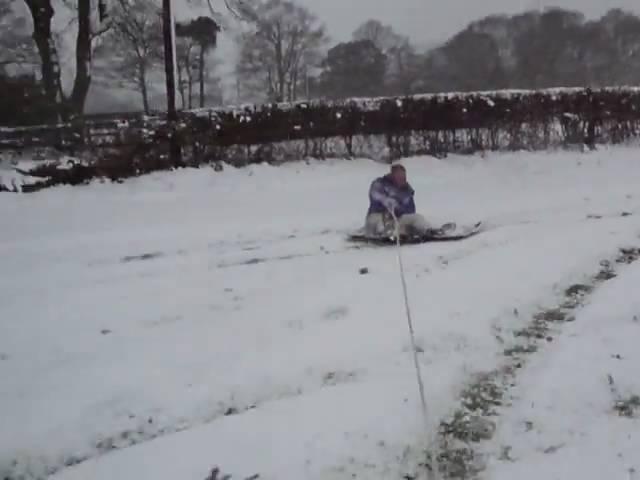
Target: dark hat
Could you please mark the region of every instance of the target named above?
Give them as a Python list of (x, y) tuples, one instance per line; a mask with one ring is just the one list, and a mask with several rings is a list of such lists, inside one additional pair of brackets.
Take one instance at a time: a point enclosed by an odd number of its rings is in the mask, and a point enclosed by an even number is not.
[(404, 171), (406, 174), (406, 168), (401, 164), (392, 164), (391, 168), (391, 172), (392, 172), (399, 170)]

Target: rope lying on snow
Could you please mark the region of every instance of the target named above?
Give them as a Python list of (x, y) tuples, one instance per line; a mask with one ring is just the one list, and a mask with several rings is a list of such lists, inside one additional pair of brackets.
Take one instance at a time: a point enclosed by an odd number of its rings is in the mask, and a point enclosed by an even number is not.
[(437, 480), (440, 476), (439, 468), (437, 442), (437, 435), (434, 435), (436, 441), (434, 441), (432, 446), (431, 429), (429, 423), (428, 410), (424, 386), (420, 365), (418, 359), (418, 352), (413, 323), (408, 293), (406, 278), (402, 257), (402, 251), (400, 239), (400, 228), (398, 219), (394, 212), (391, 212), (394, 221), (396, 242), (396, 249), (405, 305), (405, 312), (409, 330), (414, 363), (419, 391), (424, 423), (424, 431), (427, 449), (432, 451), (432, 459), (430, 473), (430, 478)]

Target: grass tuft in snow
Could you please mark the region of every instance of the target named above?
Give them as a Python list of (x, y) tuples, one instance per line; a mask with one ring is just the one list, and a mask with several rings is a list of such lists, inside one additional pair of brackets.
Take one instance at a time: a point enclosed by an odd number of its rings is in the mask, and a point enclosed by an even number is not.
[(511, 357), (522, 355), (531, 354), (537, 352), (538, 348), (536, 345), (531, 344), (529, 345), (516, 345), (512, 347), (505, 349), (504, 356)]
[(525, 338), (531, 341), (539, 340), (543, 339), (548, 338), (549, 327), (547, 321), (543, 318), (537, 315), (530, 324), (526, 327), (513, 333), (516, 338)]
[(622, 396), (619, 392), (613, 376), (609, 373), (608, 380), (610, 390), (614, 399), (614, 410), (620, 417), (631, 418), (636, 418), (640, 410), (640, 396), (635, 394), (624, 396)]
[[(594, 287), (590, 285), (580, 284), (575, 284), (567, 289), (565, 292), (566, 301), (562, 304), (562, 308), (571, 310), (577, 307), (582, 304), (584, 297), (592, 293), (594, 289)], [(570, 320), (573, 321), (573, 318)]]
[(599, 283), (613, 279), (617, 276), (612, 265), (610, 261), (606, 260), (600, 263), (602, 268), (595, 278), (595, 281)]
[(439, 456), (439, 462), (441, 473), (445, 479), (465, 479), (474, 478), (486, 468), (481, 459), (477, 457), (473, 449), (466, 447), (458, 447), (443, 451)]
[(640, 258), (640, 248), (627, 248), (625, 249), (621, 249), (621, 255), (615, 260), (619, 264), (630, 264), (634, 262)]
[(559, 323), (567, 321), (568, 315), (567, 311), (561, 308), (553, 308), (541, 312), (535, 315), (534, 319), (541, 322), (552, 323)]
[(582, 297), (589, 294), (593, 291), (593, 287), (589, 285), (580, 284), (576, 284), (568, 288), (565, 292), (565, 296), (570, 297)]
[(163, 256), (163, 252), (150, 252), (152, 253), (147, 253), (139, 255), (124, 256), (121, 260), (122, 263), (128, 263), (138, 261), (142, 261), (151, 260), (159, 258)]
[(616, 402), (615, 409), (618, 413), (621, 416), (629, 418), (636, 418), (637, 412), (640, 408), (640, 396), (636, 395), (633, 395), (628, 398), (619, 400)]
[[(233, 480), (233, 477), (230, 475), (224, 474), (220, 471), (219, 467), (214, 467), (209, 474), (204, 480)], [(258, 473), (249, 477), (247, 477), (243, 480), (257, 480), (261, 477)]]
[(442, 440), (441, 451), (438, 456), (441, 473), (446, 479), (462, 479), (475, 478), (485, 467), (483, 459), (475, 454), (471, 444), (491, 439), (496, 431), (496, 424), (490, 417), (496, 416), (498, 407), (502, 406), (504, 393), (506, 389), (503, 382), (510, 380), (511, 375), (501, 377), (501, 372), (497, 371), (481, 375), (463, 391), (461, 408), (455, 411), (452, 418), (448, 421), (442, 421), (440, 425), (439, 434)]

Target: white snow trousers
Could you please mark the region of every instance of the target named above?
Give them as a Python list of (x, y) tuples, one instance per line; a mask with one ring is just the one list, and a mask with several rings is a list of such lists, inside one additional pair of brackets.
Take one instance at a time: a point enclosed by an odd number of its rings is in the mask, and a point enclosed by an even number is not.
[[(365, 231), (368, 236), (388, 236), (395, 234), (395, 227), (393, 218), (390, 214), (375, 213), (367, 215), (365, 222)], [(399, 235), (410, 235), (414, 234), (419, 235), (432, 228), (425, 218), (419, 214), (406, 214), (398, 219)]]

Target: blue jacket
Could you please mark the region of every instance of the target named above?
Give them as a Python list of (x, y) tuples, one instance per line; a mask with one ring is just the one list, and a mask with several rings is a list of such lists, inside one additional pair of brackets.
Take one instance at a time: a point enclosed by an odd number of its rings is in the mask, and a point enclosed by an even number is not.
[(414, 199), (414, 189), (407, 183), (403, 188), (398, 188), (393, 182), (390, 175), (386, 175), (377, 179), (372, 182), (369, 192), (369, 196), (370, 204), (368, 214), (377, 213), (386, 213), (388, 210), (385, 204), (391, 199), (396, 201), (395, 215), (399, 218), (404, 215), (409, 214), (415, 214), (416, 210)]

